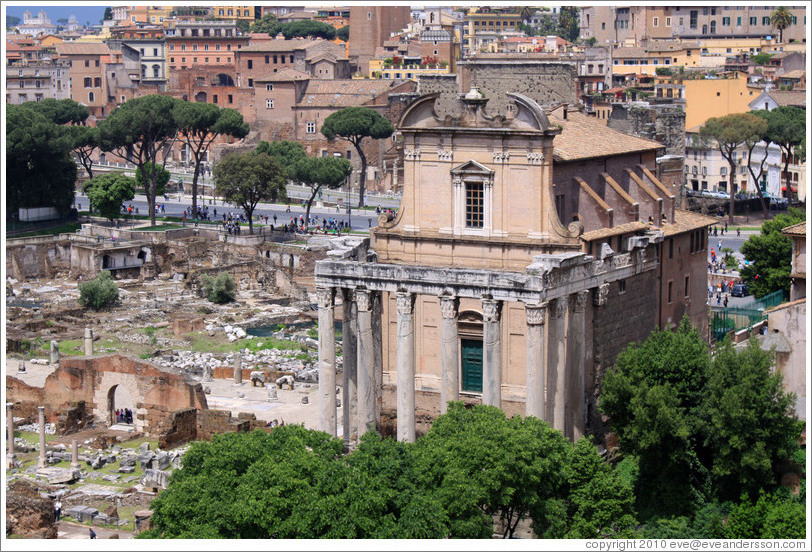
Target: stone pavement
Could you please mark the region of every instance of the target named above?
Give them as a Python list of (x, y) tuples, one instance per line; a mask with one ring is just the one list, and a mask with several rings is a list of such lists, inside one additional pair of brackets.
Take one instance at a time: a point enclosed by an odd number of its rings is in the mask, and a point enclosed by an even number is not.
[[(58, 530), (57, 539), (89, 539), (89, 526), (66, 521), (61, 521), (57, 523)], [(98, 539), (109, 539), (112, 535), (117, 534), (119, 539), (133, 539), (133, 532), (120, 530), (97, 527), (92, 527)]]

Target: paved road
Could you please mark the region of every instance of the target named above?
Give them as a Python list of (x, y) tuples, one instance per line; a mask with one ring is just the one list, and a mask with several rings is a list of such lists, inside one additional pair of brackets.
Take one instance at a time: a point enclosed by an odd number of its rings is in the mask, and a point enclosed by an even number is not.
[[(61, 521), (57, 523), (58, 532), (57, 539), (85, 539), (89, 540), (89, 526), (66, 521)], [(132, 532), (114, 529), (109, 529), (98, 527), (92, 527), (98, 539), (109, 539), (112, 535), (117, 534), (119, 539), (133, 539)]]
[[(315, 202), (311, 212), (311, 217), (317, 217), (321, 220), (331, 218), (348, 223), (356, 229), (368, 228), (376, 224), (378, 216), (374, 210), (359, 210), (354, 209), (348, 214), (345, 208), (337, 211), (335, 207), (316, 207)], [(269, 217), (269, 223), (273, 223), (273, 215), (277, 216), (277, 226), (284, 223), (290, 222), (291, 218), (297, 218), (305, 213), (305, 208), (299, 203), (293, 203), (289, 204), (290, 212), (287, 212), (287, 206), (269, 203), (259, 203), (254, 213)], [(176, 193), (168, 194), (168, 200), (160, 198), (158, 203), (165, 205), (165, 211), (158, 216), (182, 216), (184, 210), (191, 211), (191, 200), (187, 195), (180, 199)], [(220, 200), (205, 197), (198, 206), (207, 205), (212, 216), (216, 208), (218, 220), (222, 221), (222, 213), (227, 212), (237, 213), (242, 210), (230, 204), (225, 204)], [(138, 208), (138, 215), (148, 215), (148, 204), (144, 195), (137, 195), (134, 200), (125, 204)], [(74, 205), (78, 210), (87, 210), (89, 202), (86, 195), (77, 193), (75, 198)], [(121, 218), (126, 220), (126, 215)]]

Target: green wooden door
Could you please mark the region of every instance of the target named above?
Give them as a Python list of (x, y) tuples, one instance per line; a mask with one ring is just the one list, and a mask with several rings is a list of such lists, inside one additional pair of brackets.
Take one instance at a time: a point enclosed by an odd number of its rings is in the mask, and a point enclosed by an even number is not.
[(462, 378), (461, 387), (462, 391), (475, 392), (482, 392), (482, 369), (483, 347), (482, 341), (477, 340), (461, 339), (462, 359)]

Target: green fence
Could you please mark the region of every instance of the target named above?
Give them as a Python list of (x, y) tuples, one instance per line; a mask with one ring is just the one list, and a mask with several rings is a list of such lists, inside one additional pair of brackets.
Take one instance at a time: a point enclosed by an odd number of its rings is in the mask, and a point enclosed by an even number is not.
[(739, 308), (758, 310), (762, 309), (767, 310), (779, 305), (787, 300), (787, 299), (783, 290), (778, 290), (778, 291), (771, 293), (744, 305)]
[(766, 319), (765, 311), (784, 302), (785, 298), (784, 292), (779, 290), (739, 307), (731, 307), (711, 312), (711, 334), (714, 340), (721, 341), (728, 332), (741, 330)]

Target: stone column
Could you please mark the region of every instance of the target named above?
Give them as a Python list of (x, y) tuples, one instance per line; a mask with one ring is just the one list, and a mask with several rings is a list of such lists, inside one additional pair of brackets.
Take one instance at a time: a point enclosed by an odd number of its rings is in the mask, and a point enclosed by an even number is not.
[(59, 364), (59, 351), (58, 342), (53, 339), (50, 343), (50, 364)]
[(9, 402), (6, 405), (7, 427), (7, 468), (14, 468), (15, 455), (14, 434), (13, 409), (13, 403)]
[(320, 429), (333, 437), (337, 437), (336, 400), (335, 342), (334, 319), (334, 306), (335, 288), (327, 288), (321, 287), (316, 290), (318, 305), (318, 358)]
[(234, 358), (233, 371), (234, 385), (241, 385), (242, 381), (242, 357), (240, 352), (237, 352)]
[(343, 428), (343, 438), (345, 446), (349, 446), (353, 436), (357, 437), (358, 428), (357, 399), (357, 325), (356, 321), (357, 311), (353, 298), (353, 292), (349, 289), (342, 289), (343, 306), (342, 329), (343, 348), (342, 400), (343, 414), (342, 422)]
[(73, 471), (80, 468), (79, 460), (78, 455), (78, 440), (73, 439), (71, 445), (71, 464), (70, 466)]
[(570, 299), (570, 311), (568, 317), (566, 364), (567, 385), (565, 435), (571, 439), (576, 440), (583, 436), (585, 427), (585, 379), (584, 375), (585, 361), (584, 341), (585, 335), (585, 305), (588, 291), (581, 291), (572, 295)]
[(547, 302), (536, 305), (525, 305), (527, 330), (526, 385), (526, 416), (533, 416), (541, 420), (545, 420), (545, 370), (544, 324), (547, 306)]
[(382, 409), (382, 361), (383, 357), (382, 340), (382, 296), (380, 292), (371, 292), (371, 299), (372, 303), (371, 318), (373, 353), (374, 391), (375, 417), (376, 421), (380, 420)]
[(564, 324), (567, 305), (566, 297), (549, 302), (549, 306), (547, 362), (547, 419), (553, 427), (562, 431), (564, 430), (564, 372), (566, 328)]
[(440, 410), (441, 414), (447, 412), (447, 402), (459, 400), (459, 351), (458, 320), (459, 298), (450, 296), (440, 296), (440, 304), (442, 317), (441, 328), (441, 360), (442, 364), (441, 385), (441, 401)]
[(85, 356), (93, 356), (93, 330), (90, 328), (85, 328), (84, 333), (84, 342)]
[(43, 468), (47, 467), (46, 456), (46, 448), (45, 425), (45, 406), (39, 406), (38, 409), (39, 439), (39, 453), (38, 468)]
[(407, 292), (398, 292), (396, 297), (397, 313), (397, 430), (397, 437), (399, 441), (415, 442), (415, 354), (414, 331), (414, 311), (415, 295)]
[(359, 438), (369, 430), (376, 428), (375, 411), (375, 394), (374, 353), (372, 323), (372, 299), (370, 291), (357, 289), (355, 295), (358, 313), (357, 317), (358, 329), (358, 353), (357, 357), (358, 363), (358, 383), (357, 387), (358, 399), (358, 432)]
[(483, 383), (482, 400), (483, 404), (495, 406), (501, 409), (501, 387), (502, 379), (501, 344), (501, 312), (502, 302), (491, 299), (482, 299), (484, 319), (483, 334)]

